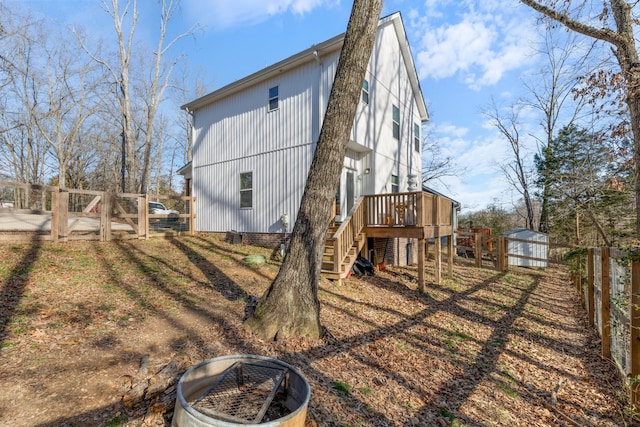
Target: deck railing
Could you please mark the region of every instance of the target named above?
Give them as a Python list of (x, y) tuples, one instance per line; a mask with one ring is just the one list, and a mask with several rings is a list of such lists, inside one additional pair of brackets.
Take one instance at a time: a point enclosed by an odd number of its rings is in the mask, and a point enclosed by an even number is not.
[(364, 202), (367, 209), (366, 214), (366, 226), (414, 226), (418, 227), (433, 226), (452, 226), (452, 201), (448, 198), (423, 192), (408, 192), (391, 194), (369, 195), (364, 197)]
[(357, 237), (365, 227), (429, 227), (452, 226), (452, 214), (453, 204), (451, 199), (424, 192), (391, 193), (390, 194), (368, 195), (361, 198), (337, 231), (333, 234), (334, 262), (334, 272), (341, 272), (341, 267)]

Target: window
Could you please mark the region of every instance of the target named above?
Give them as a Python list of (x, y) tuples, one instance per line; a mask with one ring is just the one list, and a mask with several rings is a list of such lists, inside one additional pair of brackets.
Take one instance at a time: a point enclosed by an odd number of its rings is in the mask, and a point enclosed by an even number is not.
[(278, 96), (279, 92), (279, 88), (280, 87), (276, 86), (269, 89), (269, 111), (271, 111), (275, 110), (279, 108), (279, 101)]
[(420, 127), (418, 124), (414, 124), (414, 147), (415, 151), (420, 152), (421, 150), (420, 131)]
[(252, 182), (252, 172), (246, 172), (240, 174), (240, 208), (252, 208), (252, 191), (253, 187)]
[(399, 140), (400, 138), (400, 112), (399, 108), (395, 105), (393, 105), (393, 136), (394, 138)]
[(392, 175), (391, 178), (391, 187), (392, 193), (399, 193), (399, 180), (397, 175)]
[(362, 91), (362, 101), (366, 104), (370, 103), (369, 102), (369, 84), (367, 79), (366, 78), (363, 82)]

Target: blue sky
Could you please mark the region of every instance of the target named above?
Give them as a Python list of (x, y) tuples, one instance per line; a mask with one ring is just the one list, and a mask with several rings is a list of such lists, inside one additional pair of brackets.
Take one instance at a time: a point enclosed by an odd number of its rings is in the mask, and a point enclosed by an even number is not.
[[(534, 68), (539, 59), (532, 52), (539, 34), (536, 24), (537, 15), (514, 0), (460, 1), (456, 0), (386, 0), (382, 16), (398, 11), (402, 14), (430, 117), (430, 134), (440, 142), (443, 154), (454, 156), (460, 171), (458, 175), (430, 185), (462, 203), (463, 211), (478, 210), (497, 200), (506, 208), (511, 208), (517, 198), (497, 167), (507, 158), (507, 144), (488, 123), (482, 112), (494, 98), (498, 105), (510, 105), (523, 93), (522, 76)], [(182, 0), (180, 13), (174, 21), (176, 34), (196, 26), (193, 36), (182, 40), (175, 46), (174, 53), (184, 52), (191, 67), (201, 69), (211, 89), (215, 89), (345, 31), (352, 3), (344, 0)], [(89, 34), (109, 40), (114, 38), (108, 15), (101, 8), (101, 0), (19, 0), (23, 6), (31, 7), (35, 12), (72, 25), (83, 26)], [(153, 40), (158, 14), (157, 0), (138, 0), (141, 17), (138, 30), (140, 36)], [(535, 147), (532, 143), (527, 152), (528, 158), (532, 158)]]

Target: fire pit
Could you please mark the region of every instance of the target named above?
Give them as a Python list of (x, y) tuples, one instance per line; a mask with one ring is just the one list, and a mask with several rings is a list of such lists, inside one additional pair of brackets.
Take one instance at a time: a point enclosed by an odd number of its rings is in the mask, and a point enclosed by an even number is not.
[(230, 426), (249, 425), (272, 426), (304, 426), (310, 393), (309, 385), (301, 373), (291, 366), (279, 360), (253, 355), (234, 355), (210, 359), (191, 368), (182, 377), (178, 385), (176, 405), (172, 425), (178, 427)]

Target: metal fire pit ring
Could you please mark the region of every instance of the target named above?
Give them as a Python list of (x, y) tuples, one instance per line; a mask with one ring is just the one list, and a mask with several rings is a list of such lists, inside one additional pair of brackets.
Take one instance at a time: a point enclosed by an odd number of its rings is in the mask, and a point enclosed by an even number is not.
[[(283, 427), (304, 426), (310, 394), (310, 386), (302, 374), (295, 368), (279, 360), (255, 355), (230, 355), (206, 360), (191, 368), (183, 375), (178, 384), (176, 404), (172, 424), (176, 427), (204, 427), (217, 426), (221, 427), (244, 426), (279, 426)], [(273, 400), (273, 405), (280, 405), (284, 410), (286, 415), (274, 419), (272, 410), (270, 421), (260, 422)]]

